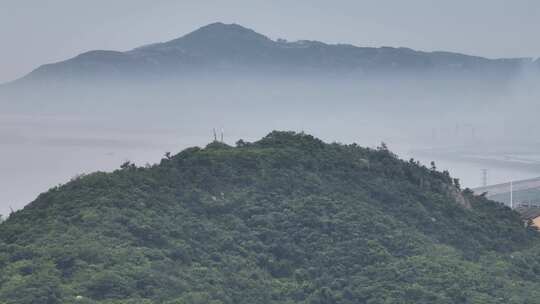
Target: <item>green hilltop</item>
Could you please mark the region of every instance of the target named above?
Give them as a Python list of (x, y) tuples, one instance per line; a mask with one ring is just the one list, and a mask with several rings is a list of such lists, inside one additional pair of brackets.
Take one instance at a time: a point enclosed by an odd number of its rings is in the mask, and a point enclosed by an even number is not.
[(168, 155), (158, 164), (141, 168), (129, 163), (111, 173), (98, 172), (82, 176), (42, 194), (25, 208), (16, 212), (0, 225), (0, 304), (108, 303), (225, 304), (260, 303), (540, 303), (540, 240), (534, 228), (523, 224), (518, 214), (504, 206), (459, 188), (459, 183), (446, 172), (426, 167), (413, 160), (401, 161), (383, 145), (376, 149), (334, 143), (329, 144), (304, 133), (273, 132), (255, 143), (240, 141), (233, 147), (216, 141), (203, 148), (189, 148), (175, 155)]

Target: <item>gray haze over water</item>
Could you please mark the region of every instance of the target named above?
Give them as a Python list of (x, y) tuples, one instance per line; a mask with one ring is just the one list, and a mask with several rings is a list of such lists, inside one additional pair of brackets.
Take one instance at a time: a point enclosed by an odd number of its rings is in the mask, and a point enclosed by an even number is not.
[(329, 142), (356, 143), (373, 148), (384, 142), (403, 159), (414, 157), (428, 166), (432, 159), (440, 169), (448, 169), (452, 175), (461, 179), (464, 186), (473, 187), (481, 185), (483, 168), (490, 168), (489, 183), (540, 176), (540, 157), (537, 153), (540, 143), (535, 136), (540, 129), (540, 123), (534, 118), (538, 112), (536, 81), (526, 77), (505, 88), (470, 86), (459, 81), (411, 80), (390, 78), (360, 81), (342, 78), (241, 76), (230, 75), (226, 78), (214, 79), (210, 78), (127, 85), (113, 82), (109, 84), (72, 86), (68, 89), (55, 89), (50, 92), (28, 90), (25, 97), (11, 103), (9, 96), (2, 101), (3, 112), (0, 116), (0, 185), (0, 213), (7, 214), (10, 206), (14, 209), (21, 208), (42, 192), (79, 174), (102, 170), (109, 171), (117, 168), (127, 159), (141, 166), (158, 162), (166, 152), (177, 152), (191, 146), (203, 146), (212, 141), (212, 128), (225, 129), (225, 141), (233, 146), (237, 139), (256, 140), (273, 130), (305, 131)]

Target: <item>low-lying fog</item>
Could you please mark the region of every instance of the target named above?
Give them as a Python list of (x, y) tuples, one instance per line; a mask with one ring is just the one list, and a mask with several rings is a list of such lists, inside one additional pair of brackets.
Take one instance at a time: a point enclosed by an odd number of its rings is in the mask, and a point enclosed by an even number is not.
[(304, 131), (330, 142), (353, 143), (374, 147), (384, 142), (401, 157), (418, 159), (427, 165), (434, 159), (439, 169), (448, 169), (453, 176), (460, 178), (464, 186), (473, 187), (482, 185), (482, 168), (489, 169), (489, 183), (540, 176), (540, 141), (537, 137), (540, 126), (537, 116), (539, 91), (534, 78), (527, 77), (503, 86), (471, 80), (394, 79), (363, 81), (336, 78), (300, 80), (294, 77), (277, 79), (228, 77), (228, 80), (204, 79), (130, 85), (113, 83), (79, 86), (49, 86), (45, 89), (28, 87), (0, 95), (0, 214), (8, 214), (11, 208), (18, 209), (33, 200), (40, 193), (79, 174), (100, 170), (109, 171), (119, 167), (124, 161), (129, 160), (139, 165), (158, 162), (165, 152), (176, 153), (189, 146), (202, 146), (213, 140), (212, 129), (224, 129), (225, 141), (232, 145), (240, 138), (250, 141), (259, 139), (272, 130), (287, 130)]

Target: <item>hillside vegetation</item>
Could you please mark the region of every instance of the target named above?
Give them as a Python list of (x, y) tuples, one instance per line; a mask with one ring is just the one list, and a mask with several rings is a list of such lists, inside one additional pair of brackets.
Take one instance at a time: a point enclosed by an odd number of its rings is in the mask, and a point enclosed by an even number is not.
[(0, 304), (106, 303), (229, 304), (255, 303), (540, 303), (540, 247), (536, 230), (523, 224), (518, 214), (503, 206), (459, 188), (459, 183), (447, 173), (409, 161), (400, 160), (383, 145), (375, 150), (354, 145), (327, 144), (309, 135), (289, 132), (273, 132), (255, 143), (239, 141), (235, 148), (215, 141), (204, 148), (189, 148), (174, 156), (168, 155), (158, 165), (142, 167), (127, 163), (113, 173), (99, 172), (80, 177), (40, 195), (35, 201), (0, 225)]

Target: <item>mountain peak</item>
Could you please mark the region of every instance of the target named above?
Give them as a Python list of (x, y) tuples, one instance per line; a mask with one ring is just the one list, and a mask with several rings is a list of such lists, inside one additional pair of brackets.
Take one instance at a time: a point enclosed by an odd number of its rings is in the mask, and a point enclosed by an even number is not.
[(209, 31), (222, 30), (226, 30), (247, 31), (253, 31), (250, 29), (242, 26), (238, 24), (234, 23), (227, 24), (222, 22), (215, 22), (207, 25), (203, 26), (197, 30), (193, 31), (195, 32), (200, 31), (206, 31), (211, 30)]
[(253, 30), (234, 23), (230, 24), (226, 24), (221, 22), (215, 22), (202, 27), (184, 36), (169, 42), (171, 44), (175, 44), (181, 42), (192, 42), (203, 41), (207, 42), (212, 40), (217, 41), (252, 41), (250, 42), (257, 41), (265, 42), (272, 41), (267, 37), (258, 33)]
[(192, 32), (191, 34), (215, 33), (227, 33), (241, 35), (251, 35), (259, 37), (263, 37), (266, 38), (266, 36), (258, 33), (253, 30), (240, 25), (235, 23), (226, 24), (221, 22), (215, 22), (202, 27)]

